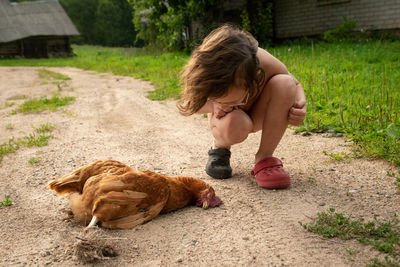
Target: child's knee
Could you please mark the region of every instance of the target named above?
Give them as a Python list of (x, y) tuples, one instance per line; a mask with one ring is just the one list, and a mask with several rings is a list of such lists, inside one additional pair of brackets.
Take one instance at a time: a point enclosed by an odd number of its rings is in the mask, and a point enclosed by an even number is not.
[(283, 101), (293, 102), (296, 95), (297, 89), (296, 83), (294, 79), (289, 75), (285, 74), (279, 74), (272, 77), (267, 84), (268, 89), (271, 93), (271, 97), (275, 99), (280, 99)]
[(244, 111), (240, 110), (235, 110), (230, 113), (226, 115), (226, 118), (224, 130), (224, 139), (228, 140), (230, 143), (235, 144), (243, 142), (248, 136), (249, 132), (253, 130), (253, 125), (252, 121), (248, 115)]

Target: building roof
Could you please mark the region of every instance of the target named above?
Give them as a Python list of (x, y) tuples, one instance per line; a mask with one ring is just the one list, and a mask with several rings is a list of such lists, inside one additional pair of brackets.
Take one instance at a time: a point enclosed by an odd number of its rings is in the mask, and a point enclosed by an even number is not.
[(32, 2), (10, 3), (9, 0), (0, 0), (0, 43), (5, 42), (9, 42), (28, 37), (35, 36), (54, 36), (79, 35), (79, 33), (74, 25), (62, 7), (57, 0), (36, 1)]

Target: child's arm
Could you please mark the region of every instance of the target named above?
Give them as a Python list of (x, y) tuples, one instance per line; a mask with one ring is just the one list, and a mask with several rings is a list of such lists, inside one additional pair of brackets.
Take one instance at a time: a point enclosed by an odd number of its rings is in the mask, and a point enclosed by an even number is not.
[(289, 124), (294, 125), (292, 126), (297, 126), (301, 125), (305, 118), (306, 114), (306, 100), (304, 91), (301, 85), (293, 75), (289, 73), (285, 65), (280, 61), (265, 50), (259, 47), (257, 56), (258, 56), (260, 62), (260, 66), (264, 69), (266, 81), (267, 81), (277, 74), (287, 74), (291, 76), (295, 80), (297, 87), (297, 91), (294, 105), (290, 110), (288, 117)]
[(300, 126), (303, 122), (305, 118), (306, 114), (306, 99), (304, 91), (302, 87), (302, 86), (293, 75), (289, 73), (295, 81), (297, 86), (297, 91), (295, 99), (295, 102), (292, 108), (290, 109), (288, 117), (289, 124), (293, 125), (294, 126)]

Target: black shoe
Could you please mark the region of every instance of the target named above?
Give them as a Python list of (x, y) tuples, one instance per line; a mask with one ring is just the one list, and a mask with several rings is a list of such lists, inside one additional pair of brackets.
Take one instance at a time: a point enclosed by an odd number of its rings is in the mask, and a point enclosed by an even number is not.
[(215, 149), (211, 149), (208, 151), (209, 157), (205, 170), (208, 175), (214, 178), (219, 179), (224, 179), (232, 177), (232, 169), (230, 166), (230, 159), (231, 153), (228, 149), (222, 148), (219, 148)]

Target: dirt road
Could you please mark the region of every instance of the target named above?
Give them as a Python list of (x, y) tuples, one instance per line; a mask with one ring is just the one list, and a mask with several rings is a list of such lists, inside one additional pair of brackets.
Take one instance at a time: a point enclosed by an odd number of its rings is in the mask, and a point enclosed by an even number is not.
[[(207, 210), (191, 207), (161, 216), (132, 230), (117, 230), (99, 229), (95, 234), (111, 243), (118, 253), (118, 257), (101, 261), (100, 266), (363, 266), (376, 256), (382, 256), (375, 248), (352, 241), (325, 239), (304, 230), (299, 222), (307, 223), (319, 212), (331, 208), (354, 217), (389, 219), (400, 208), (400, 197), (393, 178), (386, 174), (388, 170), (396, 170), (388, 163), (363, 159), (352, 159), (350, 163), (333, 162), (322, 151), (331, 153), (350, 152), (350, 147), (343, 138), (325, 138), (320, 135), (305, 137), (294, 135), (292, 130), (288, 130), (275, 155), (283, 160), (285, 168), (292, 176), (292, 187), (287, 190), (266, 190), (259, 188), (249, 173), (252, 168), (260, 134), (253, 134), (243, 143), (232, 148), (233, 178), (221, 181), (212, 179), (205, 174), (204, 169), (212, 139), (207, 129), (207, 120), (202, 116), (183, 117), (179, 115), (173, 101), (154, 102), (146, 98), (146, 92), (153, 89), (150, 83), (131, 78), (85, 71), (73, 68), (46, 68), (69, 76), (71, 80), (61, 87), (61, 94), (77, 97), (74, 103), (55, 112), (45, 111), (38, 114), (9, 114), (25, 100), (33, 97), (50, 96), (52, 92), (59, 90), (55, 84), (49, 83), (38, 76), (38, 68), (17, 67), (13, 68), (0, 67), (0, 143), (7, 142), (11, 136), (21, 137), (33, 132), (33, 128), (48, 123), (55, 126), (48, 147), (21, 147), (16, 153), (5, 155), (0, 168), (0, 201), (6, 193), (10, 195), (14, 205), (0, 209), (0, 266), (16, 265), (61, 266), (82, 265), (73, 257), (73, 245), (84, 228), (73, 220), (60, 221), (65, 215), (60, 209), (69, 207), (67, 200), (48, 190), (47, 183), (95, 160), (104, 159), (118, 160), (138, 169), (148, 169), (172, 176), (184, 175), (201, 178), (210, 183), (224, 202), (221, 207)], [(40, 161), (35, 164), (28, 163), (29, 158), (36, 158)], [(346, 249), (359, 252), (351, 256)]]

